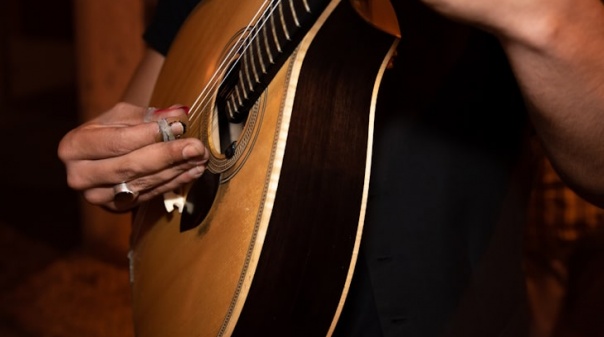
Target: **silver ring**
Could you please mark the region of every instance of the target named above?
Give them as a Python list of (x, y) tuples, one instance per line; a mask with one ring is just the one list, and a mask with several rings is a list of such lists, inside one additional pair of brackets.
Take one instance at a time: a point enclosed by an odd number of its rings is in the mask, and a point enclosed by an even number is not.
[(128, 186), (126, 182), (123, 182), (118, 184), (113, 187), (114, 193), (114, 202), (118, 204), (127, 204), (132, 202), (138, 197), (138, 193), (131, 190)]

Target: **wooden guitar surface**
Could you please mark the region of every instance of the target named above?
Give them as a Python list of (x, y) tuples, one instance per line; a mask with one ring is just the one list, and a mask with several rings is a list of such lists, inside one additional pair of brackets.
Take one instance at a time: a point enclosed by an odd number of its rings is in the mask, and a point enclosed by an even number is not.
[(187, 136), (201, 138), (212, 151), (210, 170), (199, 181), (178, 192), (187, 200), (186, 210), (167, 212), (162, 198), (143, 204), (135, 216), (132, 237), (131, 271), (135, 330), (138, 337), (225, 336), (329, 336), (333, 331), (346, 296), (360, 242), (369, 180), (373, 115), (379, 82), (397, 40), (364, 21), (349, 2), (325, 1), (322, 11), (291, 55), (287, 56), (245, 120), (242, 130), (229, 154), (219, 142), (216, 109), (218, 87), (212, 85), (224, 77), (223, 70), (238, 56), (229, 54), (239, 37), (252, 35), (248, 27), (265, 2), (257, 0), (204, 0), (182, 27), (169, 53), (152, 98), (151, 106), (166, 106), (177, 103), (191, 106)]

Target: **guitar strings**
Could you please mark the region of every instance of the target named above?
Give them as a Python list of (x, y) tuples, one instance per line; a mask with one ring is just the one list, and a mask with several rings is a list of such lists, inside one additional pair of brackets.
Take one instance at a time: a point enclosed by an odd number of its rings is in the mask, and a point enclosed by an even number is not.
[[(252, 35), (241, 36), (235, 45), (240, 47), (235, 47), (229, 52), (220, 65), (218, 69), (213, 75), (208, 84), (203, 90), (198, 97), (191, 108), (192, 114), (192, 122), (195, 123), (199, 116), (198, 112), (203, 111), (208, 108), (211, 102), (211, 98), (216, 88), (224, 83), (224, 81), (234, 69), (236, 62), (231, 63), (230, 67), (226, 72), (222, 72), (225, 67), (225, 63), (228, 62), (233, 55), (240, 55), (234, 60), (238, 61), (250, 46), (260, 31), (260, 28), (264, 26), (270, 16), (275, 10), (281, 1), (270, 1), (268, 8), (263, 10), (262, 8), (256, 13), (247, 27), (252, 27), (252, 31), (254, 31), (254, 26), (258, 27)], [(258, 24), (254, 25), (252, 23), (258, 20), (258, 15), (262, 18)], [(222, 74), (225, 76), (221, 76), (221, 81), (217, 82), (216, 77)], [(244, 39), (244, 43), (240, 42)]]
[[(220, 75), (226, 63), (231, 57), (237, 53), (243, 54), (251, 45), (251, 41), (247, 43), (241, 43), (242, 39), (254, 40), (249, 37), (255, 38), (256, 35), (248, 35), (247, 37), (243, 35), (239, 37), (235, 46), (240, 46), (237, 48), (233, 47), (219, 66), (216, 72), (215, 71), (205, 88), (200, 92), (190, 109), (190, 124), (195, 124), (199, 116), (198, 112), (203, 111), (211, 102), (210, 98), (216, 87), (222, 84), (227, 76), (231, 73), (234, 68), (234, 64), (227, 70), (226, 74), (220, 82), (215, 79)], [(261, 17), (260, 22), (260, 27), (264, 26), (269, 17), (281, 1), (265, 0), (253, 17), (247, 27), (254, 27), (253, 23), (258, 20), (259, 15)], [(142, 218), (136, 217), (133, 226), (133, 232), (132, 239), (136, 242), (140, 236), (142, 228)], [(129, 252), (130, 267), (132, 270), (135, 258), (134, 251)], [(133, 282), (133, 270), (130, 271), (131, 282)], [(148, 207), (148, 204), (143, 204), (140, 208)]]
[[(217, 87), (223, 84), (225, 80), (231, 73), (234, 69), (236, 64), (253, 43), (260, 32), (281, 2), (281, 0), (275, 1), (265, 1), (261, 7), (254, 15), (247, 27), (251, 29), (252, 34), (240, 36), (234, 47), (230, 50), (222, 61), (218, 68), (213, 74), (208, 83), (197, 97), (191, 107), (190, 119), (191, 124), (195, 124), (203, 111), (211, 104), (211, 99)], [(226, 64), (234, 55), (239, 55), (235, 58), (235, 62), (231, 62), (229, 67), (225, 72)], [(220, 80), (216, 79), (220, 76)], [(257, 20), (258, 22), (254, 24)]]
[[(252, 32), (255, 27), (253, 23), (260, 17), (259, 25), (254, 34), (246, 36), (243, 35), (239, 37), (235, 45), (240, 47), (233, 47), (228, 53), (210, 79), (209, 82), (196, 98), (190, 109), (190, 124), (196, 125), (197, 119), (202, 115), (198, 112), (203, 112), (211, 102), (211, 98), (215, 89), (224, 83), (224, 79), (228, 77), (235, 67), (235, 61), (226, 71), (226, 75), (222, 77), (221, 81), (217, 82), (216, 78), (220, 75), (225, 67), (225, 63), (234, 55), (238, 54), (237, 62), (250, 46), (258, 34), (261, 28), (265, 26), (268, 20), (282, 0), (265, 0), (259, 9), (254, 15), (247, 27), (252, 27)], [(132, 239), (136, 242), (141, 235), (142, 227), (142, 217), (136, 217), (133, 226), (133, 232)], [(135, 261), (135, 253), (133, 249), (128, 254), (130, 269), (130, 282), (134, 282), (134, 273), (133, 268)], [(149, 207), (149, 204), (142, 204), (141, 208)], [(247, 42), (241, 43), (242, 39), (247, 39)]]

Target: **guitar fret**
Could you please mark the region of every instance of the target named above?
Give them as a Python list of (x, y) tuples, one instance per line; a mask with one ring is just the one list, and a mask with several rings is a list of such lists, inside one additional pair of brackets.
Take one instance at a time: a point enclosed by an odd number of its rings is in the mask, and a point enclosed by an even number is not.
[(258, 61), (261, 67), (261, 70), (263, 74), (266, 74), (267, 72), (263, 56), (262, 57), (262, 53), (260, 43), (260, 36), (259, 34), (256, 38), (255, 44), (256, 48), (257, 56)]
[(244, 75), (246, 76), (247, 82), (250, 92), (252, 92), (254, 91), (249, 69), (249, 64), (247, 56), (247, 54), (243, 56), (244, 66)]
[(245, 91), (245, 86), (243, 78), (244, 77), (240, 74), (238, 83), (236, 87), (241, 89), (242, 93), (243, 91), (243, 96), (246, 101), (248, 98), (248, 94), (246, 90)]
[(257, 84), (258, 83), (260, 82), (258, 73), (256, 68), (256, 64), (253, 49), (250, 48), (248, 53), (251, 65), (252, 71), (254, 78)]
[(297, 27), (301, 27), (297, 14), (294, 7), (293, 0), (291, 0), (289, 1), (290, 5), (291, 13), (294, 20), (294, 22)]
[(235, 102), (234, 97), (231, 96), (230, 99), (229, 103), (231, 104), (232, 108), (235, 111), (233, 112), (237, 112), (239, 111), (238, 109), (239, 105)]
[(232, 118), (235, 115), (233, 110), (232, 103), (229, 101), (227, 101), (226, 106), (226, 108), (228, 116)]
[(274, 41), (277, 48), (277, 50), (280, 54), (282, 51), (282, 49), (280, 44), (278, 38), (276, 30), (276, 26), (274, 20), (274, 15), (272, 15), (271, 18), (271, 25), (273, 36)]
[(289, 32), (286, 25), (285, 20), (283, 9), (283, 3), (280, 3), (279, 6), (279, 14), (281, 23), (285, 36), (288, 41), (292, 40), (291, 39)]
[(302, 0), (303, 3), (305, 8), (306, 12), (311, 13), (311, 9), (307, 1), (308, 0)]
[(240, 90), (239, 86), (235, 86), (235, 94), (237, 98), (238, 104), (242, 106), (243, 106), (243, 101), (241, 97), (241, 92), (240, 94), (241, 88)]
[(269, 42), (267, 30), (267, 26), (265, 24), (262, 29), (263, 33), (265, 48), (270, 63), (273, 64), (275, 63), (273, 57), (272, 53), (269, 46)]

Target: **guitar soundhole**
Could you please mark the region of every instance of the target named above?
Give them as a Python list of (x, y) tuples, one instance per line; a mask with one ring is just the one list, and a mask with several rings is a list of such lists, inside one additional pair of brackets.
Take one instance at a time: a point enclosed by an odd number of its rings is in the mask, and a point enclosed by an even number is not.
[(220, 147), (220, 153), (225, 155), (227, 159), (233, 158), (235, 152), (236, 140), (240, 135), (248, 115), (248, 110), (243, 110), (243, 107), (238, 107), (238, 111), (234, 111), (234, 103), (235, 90), (237, 86), (240, 63), (237, 61), (232, 63), (229, 69), (231, 69), (230, 73), (223, 81), (217, 92), (216, 103), (216, 112), (218, 124), (218, 135)]
[(225, 64), (223, 76), (215, 93), (214, 100), (208, 112), (201, 114), (201, 122), (200, 139), (209, 146), (211, 156), (206, 170), (216, 174), (220, 174), (221, 183), (228, 181), (237, 173), (250, 154), (252, 146), (258, 134), (265, 109), (267, 92), (264, 74), (258, 73), (259, 65), (250, 63), (251, 56), (240, 53), (249, 45), (248, 38), (252, 32), (249, 28), (245, 28), (235, 34), (222, 52), (219, 64)]
[[(186, 202), (181, 218), (180, 227), (181, 232), (187, 231), (197, 227), (202, 224), (208, 215), (216, 196), (219, 184), (219, 175), (206, 171), (200, 178), (193, 183), (187, 195)], [(204, 232), (207, 228), (200, 227), (200, 232)]]

